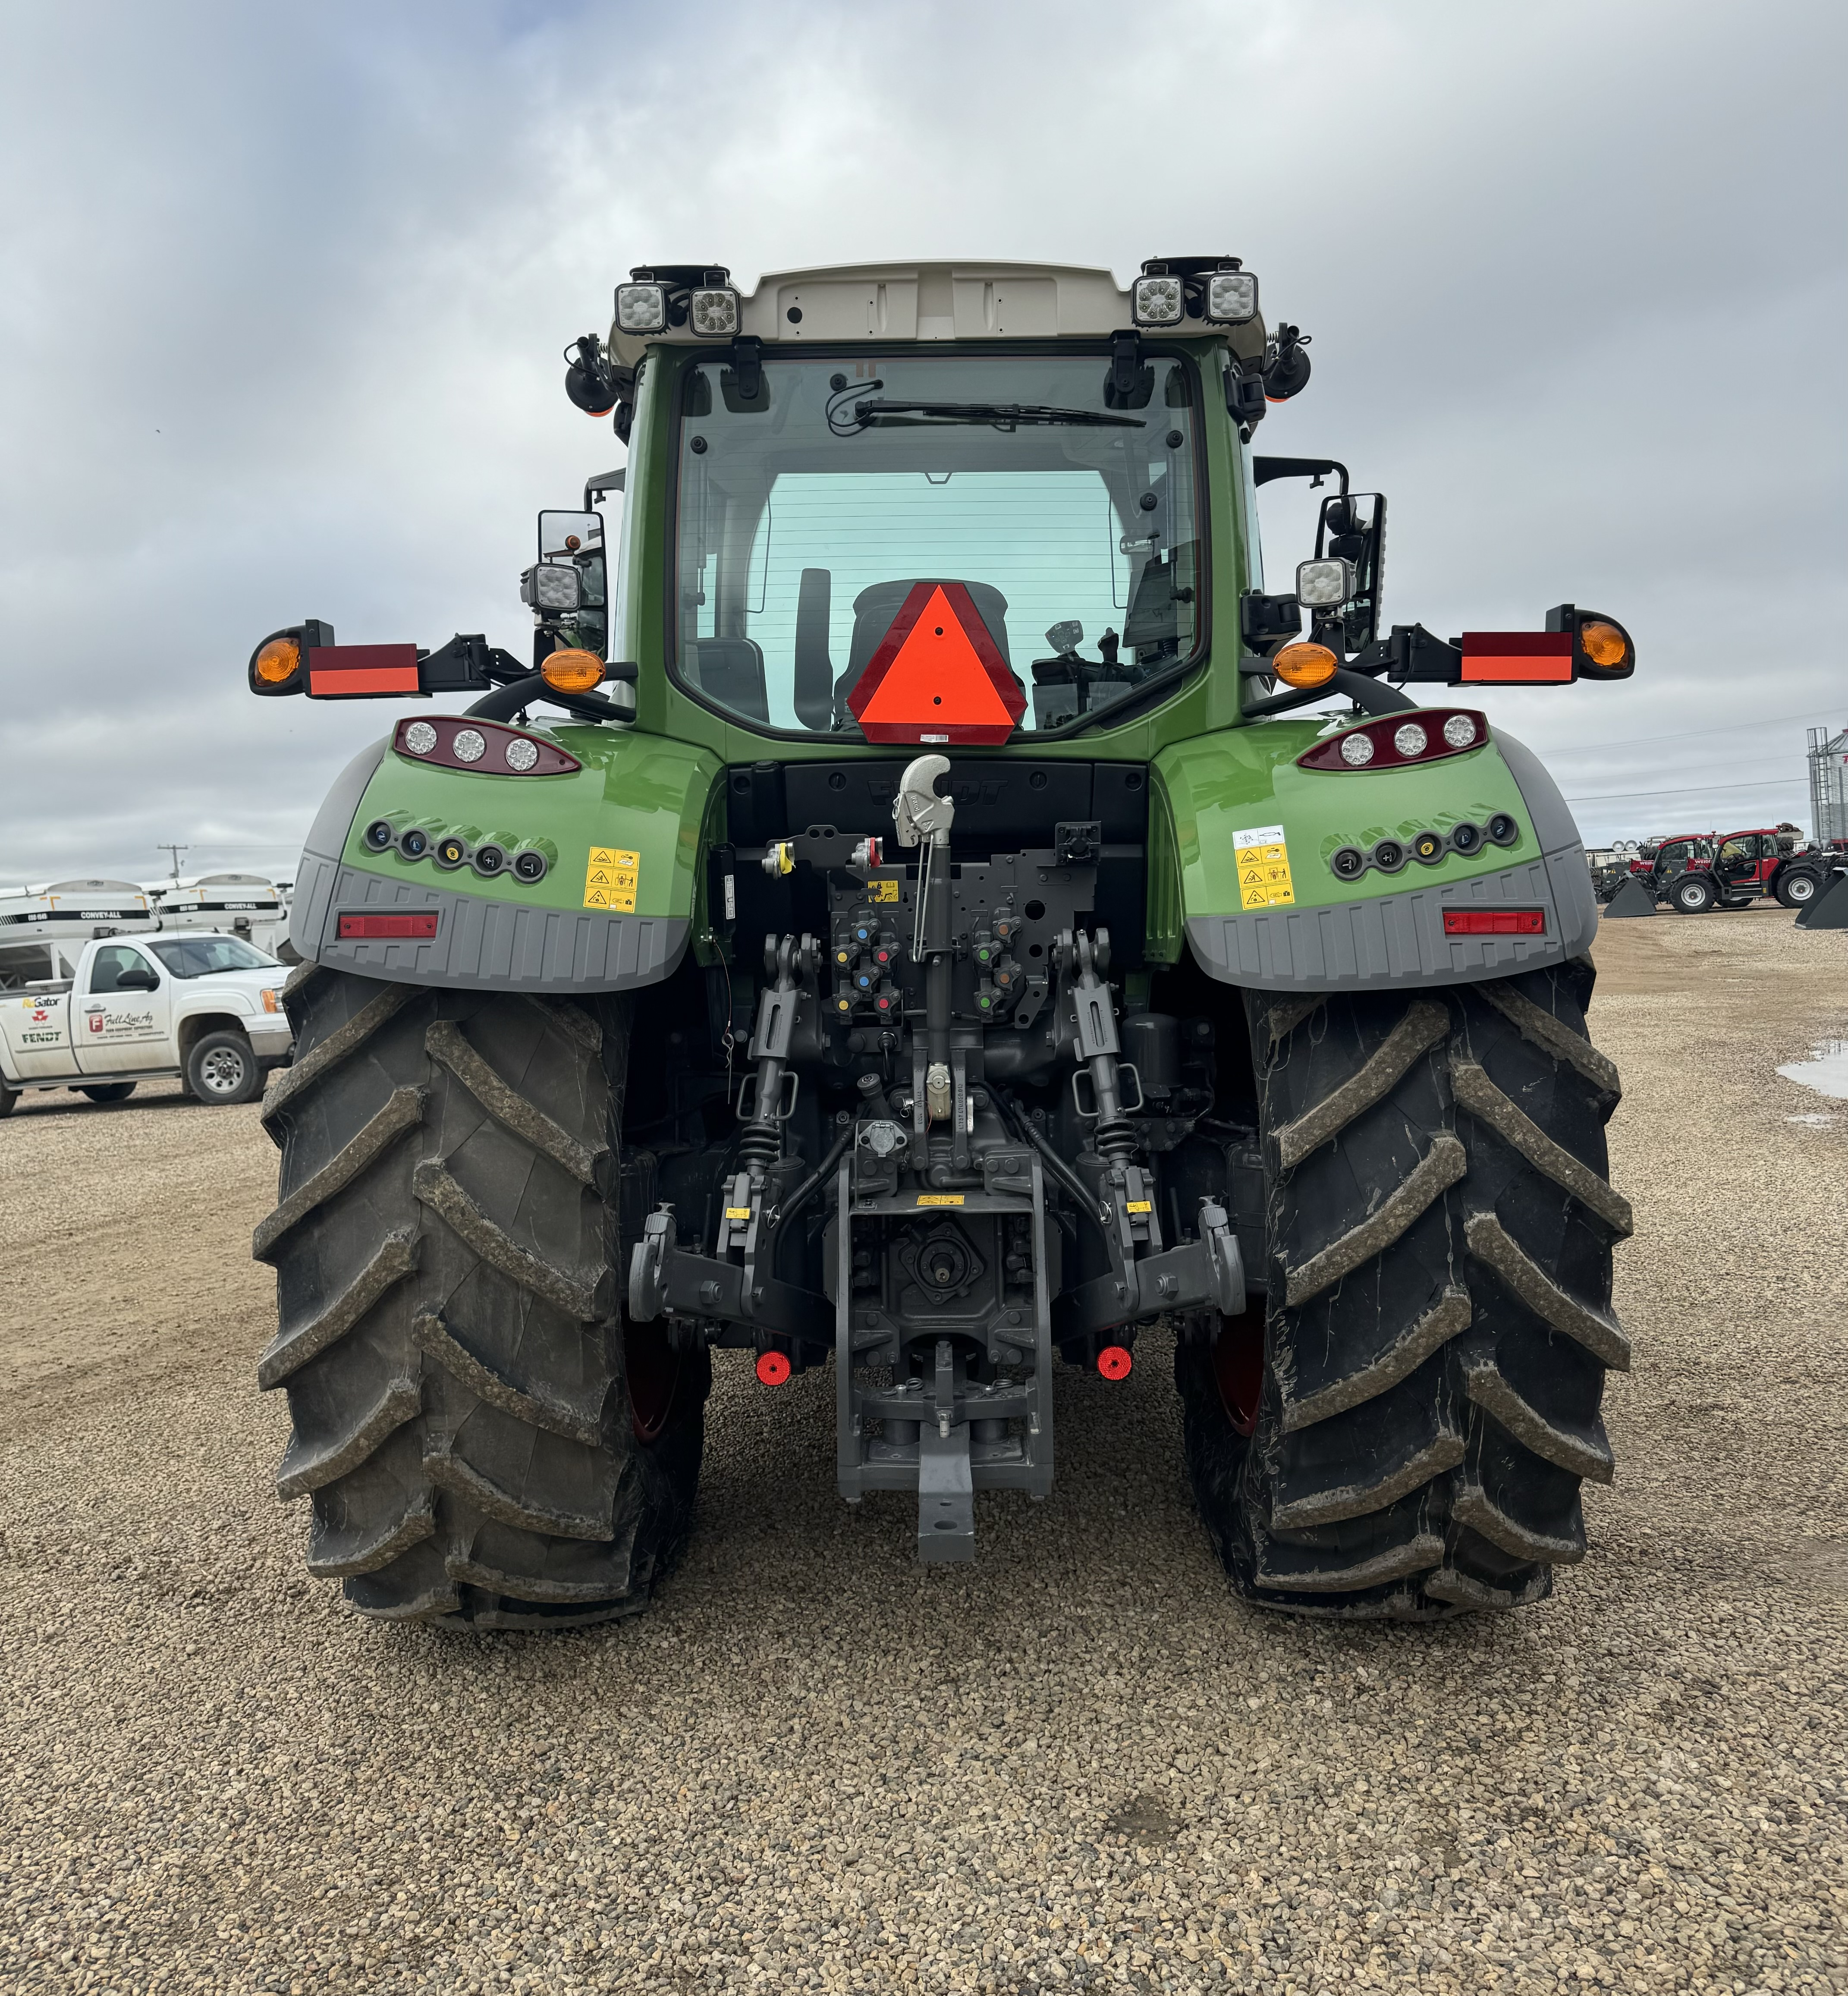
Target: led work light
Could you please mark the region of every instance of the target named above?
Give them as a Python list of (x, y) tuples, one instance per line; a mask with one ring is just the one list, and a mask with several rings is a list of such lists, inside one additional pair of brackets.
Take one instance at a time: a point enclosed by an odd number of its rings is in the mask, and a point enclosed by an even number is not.
[(1300, 563), (1297, 570), (1297, 599), (1301, 606), (1313, 609), (1336, 609), (1352, 600), (1359, 585), (1355, 564), (1344, 557), (1326, 557)]
[(741, 305), (738, 292), (727, 287), (702, 287), (691, 291), (689, 306), (689, 325), (696, 336), (710, 339), (731, 339), (738, 333), (741, 323)]
[(1132, 314), (1136, 324), (1146, 326), (1172, 325), (1180, 323), (1183, 315), (1183, 284), (1180, 277), (1163, 275), (1142, 276), (1135, 280), (1132, 294)]
[(1204, 318), (1212, 324), (1239, 324), (1254, 318), (1258, 312), (1258, 281), (1255, 274), (1242, 270), (1224, 270), (1210, 274), (1206, 284)]
[(544, 563), (528, 571), (523, 580), (522, 599), (539, 611), (575, 611), (582, 604), (582, 576), (575, 566)]
[(665, 329), (667, 318), (666, 287), (656, 284), (630, 284), (617, 287), (615, 296), (617, 324), (622, 331), (634, 333), (657, 332)]

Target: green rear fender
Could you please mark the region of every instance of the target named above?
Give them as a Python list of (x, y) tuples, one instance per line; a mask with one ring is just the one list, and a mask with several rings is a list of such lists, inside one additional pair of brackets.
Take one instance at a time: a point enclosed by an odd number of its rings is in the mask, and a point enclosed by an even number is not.
[[(337, 780), (311, 831), (298, 876), (290, 935), (303, 958), (383, 979), (455, 988), (588, 993), (631, 989), (666, 978), (679, 963), (702, 911), (702, 826), (722, 800), (718, 759), (701, 747), (596, 726), (525, 730), (568, 752), (582, 766), (576, 772), (541, 777), (479, 773), (420, 763), (380, 742), (361, 753)], [(492, 844), (512, 858), (529, 850), (544, 858), (543, 877), (528, 883), (509, 866), (487, 877), (471, 861), (445, 867), (435, 857), (443, 839), (453, 835), (472, 854)], [(367, 828), (383, 821), (397, 839), (412, 828), (424, 833), (428, 850), (413, 859), (397, 842), (381, 852), (366, 841)]]
[[(1493, 728), (1484, 746), (1419, 766), (1371, 770), (1309, 771), (1296, 760), (1326, 729), (1326, 721), (1276, 721), (1211, 733), (1171, 745), (1156, 756), (1149, 904), (1150, 954), (1171, 961), (1185, 942), (1209, 974), (1227, 983), (1278, 990), (1435, 986), (1505, 976), (1584, 953), (1596, 931), (1596, 907), (1576, 828), (1556, 786), (1529, 749)], [(1356, 880), (1338, 877), (1331, 862), (1344, 846), (1370, 854), (1385, 840), (1410, 850), (1424, 831), (1438, 833), (1446, 849), (1429, 866), (1409, 857), (1394, 871), (1370, 866)], [(1516, 836), (1505, 846), (1482, 838), (1470, 854), (1449, 849), (1458, 824), (1485, 830), (1498, 815), (1513, 820)]]

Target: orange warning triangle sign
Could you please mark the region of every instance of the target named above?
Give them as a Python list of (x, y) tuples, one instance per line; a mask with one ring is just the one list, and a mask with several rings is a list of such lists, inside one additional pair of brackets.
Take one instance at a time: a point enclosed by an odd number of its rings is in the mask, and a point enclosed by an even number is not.
[(1026, 707), (1025, 692), (1012, 673), (963, 583), (921, 582), (913, 587), (848, 697), (848, 706), (869, 741), (891, 742), (999, 743), (1007, 739)]

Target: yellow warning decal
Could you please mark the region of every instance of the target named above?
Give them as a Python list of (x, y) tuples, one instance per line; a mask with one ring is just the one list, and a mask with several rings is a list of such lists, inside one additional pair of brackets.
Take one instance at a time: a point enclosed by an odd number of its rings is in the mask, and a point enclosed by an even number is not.
[(1294, 895), (1283, 827), (1280, 825), (1248, 829), (1235, 834), (1235, 848), (1239, 882), (1241, 907), (1245, 910), (1294, 904)]
[(1146, 1200), (1126, 1202), (1125, 1211), (1130, 1214), (1146, 1213), (1152, 1211), (1152, 1202)]
[(897, 879), (873, 879), (867, 883), (867, 897), (870, 902), (897, 903), (900, 899), (900, 885)]
[(728, 1221), (747, 1221), (751, 1217), (751, 1209), (747, 1207), (729, 1207), (724, 1210), (724, 1218)]
[(915, 1203), (919, 1207), (942, 1206), (962, 1206), (964, 1203), (964, 1196), (960, 1194), (930, 1194), (917, 1196)]
[(623, 913), (634, 913), (639, 876), (639, 852), (593, 846), (589, 848), (582, 907)]

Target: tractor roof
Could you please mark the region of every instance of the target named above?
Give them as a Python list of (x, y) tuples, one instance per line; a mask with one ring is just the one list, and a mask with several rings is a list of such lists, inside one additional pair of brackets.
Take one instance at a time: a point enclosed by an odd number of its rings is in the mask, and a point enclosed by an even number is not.
[[(781, 346), (840, 342), (1108, 337), (1133, 325), (1132, 291), (1105, 269), (974, 259), (936, 261), (895, 260), (764, 274), (754, 291), (740, 291), (740, 332)], [(1262, 355), (1266, 336), (1261, 318), (1227, 327), (1190, 318), (1166, 332), (1225, 338), (1241, 356)], [(624, 364), (632, 364), (650, 343), (713, 344), (685, 323), (641, 337), (613, 326), (610, 345)], [(637, 267), (633, 280), (654, 280), (673, 287), (730, 283), (721, 267), (660, 264)], [(1175, 270), (1215, 265), (1218, 258), (1168, 259)]]

